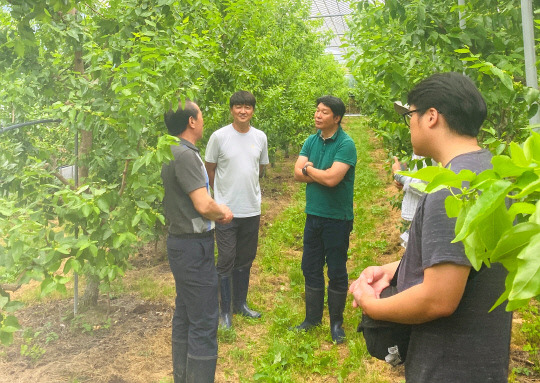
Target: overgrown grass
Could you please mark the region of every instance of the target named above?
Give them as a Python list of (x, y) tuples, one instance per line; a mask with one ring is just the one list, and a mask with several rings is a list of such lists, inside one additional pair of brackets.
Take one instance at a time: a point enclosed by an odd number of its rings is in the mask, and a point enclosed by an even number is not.
[[(241, 381), (272, 382), (335, 381), (386, 382), (377, 371), (369, 371), (363, 363), (368, 356), (363, 338), (355, 331), (360, 317), (360, 312), (352, 308), (350, 297), (345, 312), (345, 328), (348, 338), (344, 345), (334, 345), (331, 341), (327, 311), (324, 316), (322, 326), (306, 333), (299, 333), (289, 328), (300, 323), (304, 317), (304, 279), (300, 267), (303, 232), (305, 221), (305, 187), (293, 196), (293, 202), (268, 227), (261, 238), (257, 261), (259, 268), (259, 284), (250, 289), (250, 299), (254, 306), (263, 311), (263, 318), (257, 322), (234, 318), (234, 329), (226, 332), (220, 330), (219, 339), (222, 344), (234, 341), (234, 345), (225, 357), (230, 361), (236, 361), (234, 370)], [(355, 218), (349, 253), (348, 266), (351, 278), (356, 278), (360, 269), (375, 262), (378, 255), (385, 251), (387, 243), (383, 235), (375, 229), (383, 223), (390, 206), (373, 204), (384, 196), (383, 184), (369, 164), (373, 161), (369, 153), (373, 150), (363, 118), (348, 120), (347, 131), (357, 144), (358, 158), (354, 196), (355, 206)], [(253, 326), (253, 332), (257, 326), (257, 337), (246, 344), (241, 344), (240, 334)]]

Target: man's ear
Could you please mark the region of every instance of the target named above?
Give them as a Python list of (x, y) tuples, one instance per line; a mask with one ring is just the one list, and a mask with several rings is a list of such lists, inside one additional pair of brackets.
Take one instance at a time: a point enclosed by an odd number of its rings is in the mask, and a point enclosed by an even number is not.
[(429, 108), (426, 112), (424, 117), (426, 118), (428, 125), (430, 128), (435, 126), (436, 124), (441, 122), (440, 118), (441, 116), (437, 109), (433, 108)]

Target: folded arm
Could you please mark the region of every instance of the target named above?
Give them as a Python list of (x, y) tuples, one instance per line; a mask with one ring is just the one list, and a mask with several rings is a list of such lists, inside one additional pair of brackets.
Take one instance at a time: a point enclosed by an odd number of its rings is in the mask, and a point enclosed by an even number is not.
[(361, 276), (354, 287), (353, 292), (355, 301), (363, 310), (367, 314), (374, 319), (410, 324), (417, 324), (452, 315), (457, 308), (462, 298), (470, 271), (470, 267), (448, 263), (444, 263), (430, 267), (424, 270), (424, 281), (408, 289), (389, 298), (377, 299), (374, 288)]
[[(324, 186), (330, 187), (334, 187), (342, 181), (350, 167), (350, 165), (340, 162), (334, 162), (331, 167), (325, 170), (315, 168), (312, 162), (309, 162), (307, 157), (303, 156), (300, 156), (297, 161), (295, 167), (295, 180), (308, 183), (311, 182), (316, 182)], [(302, 170), (307, 164), (306, 171), (307, 175), (302, 174)]]

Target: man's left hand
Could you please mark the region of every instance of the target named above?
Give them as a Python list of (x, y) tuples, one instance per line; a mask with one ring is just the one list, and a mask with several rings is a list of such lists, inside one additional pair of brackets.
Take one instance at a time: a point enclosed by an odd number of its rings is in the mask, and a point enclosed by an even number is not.
[(376, 299), (376, 293), (374, 289), (368, 282), (365, 276), (361, 274), (359, 278), (354, 282), (350, 286), (349, 290), (353, 295), (354, 299), (353, 303), (353, 307), (363, 307), (363, 302), (367, 299)]

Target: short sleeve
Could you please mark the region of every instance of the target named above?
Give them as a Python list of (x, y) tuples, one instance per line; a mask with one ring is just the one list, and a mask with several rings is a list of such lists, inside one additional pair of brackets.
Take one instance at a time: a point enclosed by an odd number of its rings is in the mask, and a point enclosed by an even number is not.
[(452, 263), (467, 266), (471, 265), (465, 254), (462, 242), (452, 243), (455, 236), (455, 227), (456, 219), (447, 217), (444, 201), (449, 194), (449, 190), (442, 190), (426, 196), (422, 229), (422, 267), (425, 269), (434, 265), (444, 263)]
[(263, 134), (264, 141), (263, 144), (263, 148), (261, 154), (260, 161), (258, 162), (262, 165), (266, 165), (269, 164), (268, 148), (268, 144), (266, 135)]
[(218, 162), (219, 154), (219, 141), (215, 131), (211, 136), (206, 147), (205, 154), (205, 161), (211, 163), (216, 163)]
[(299, 154), (300, 156), (304, 156), (308, 158), (309, 158), (313, 141), (315, 135), (312, 135), (308, 137), (304, 143), (301, 150)]
[(184, 193), (188, 194), (195, 190), (206, 186), (207, 182), (203, 164), (198, 154), (190, 150), (183, 153), (185, 154), (180, 156), (174, 160), (174, 170), (177, 181)]
[(338, 149), (334, 158), (334, 162), (341, 162), (349, 165), (353, 167), (356, 165), (357, 159), (357, 153), (356, 148), (352, 139), (345, 139), (340, 145)]

